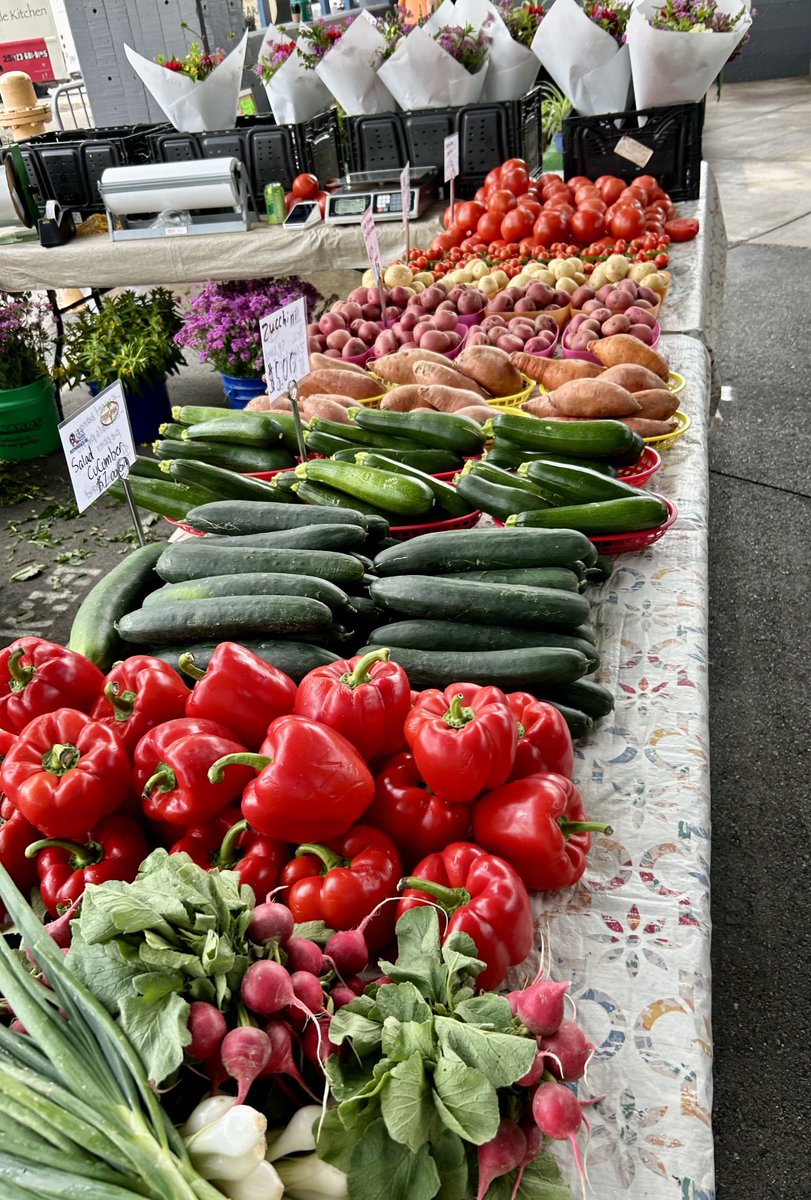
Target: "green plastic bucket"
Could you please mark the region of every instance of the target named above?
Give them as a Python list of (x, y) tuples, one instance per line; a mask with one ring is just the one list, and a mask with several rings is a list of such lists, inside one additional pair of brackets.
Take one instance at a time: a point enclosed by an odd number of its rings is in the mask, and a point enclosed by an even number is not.
[(53, 381), (46, 376), (32, 383), (16, 389), (0, 390), (0, 460), (17, 461), (33, 459), (50, 453), (59, 448), (58, 420), (55, 402)]

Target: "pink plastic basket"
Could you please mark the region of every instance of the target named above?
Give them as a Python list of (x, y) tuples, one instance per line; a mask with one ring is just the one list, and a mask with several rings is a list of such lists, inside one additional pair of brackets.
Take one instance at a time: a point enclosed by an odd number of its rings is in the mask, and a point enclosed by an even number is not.
[(409, 540), (423, 534), (437, 532), (471, 528), (476, 525), (481, 515), (480, 510), (474, 510), (472, 513), (438, 522), (407, 526), (392, 526), (389, 530), (389, 536), (393, 539), (399, 541)]
[(661, 465), (661, 456), (654, 448), (646, 446), (637, 463), (632, 466), (621, 467), (618, 471), (618, 478), (625, 483), (635, 487), (643, 487), (652, 477)]

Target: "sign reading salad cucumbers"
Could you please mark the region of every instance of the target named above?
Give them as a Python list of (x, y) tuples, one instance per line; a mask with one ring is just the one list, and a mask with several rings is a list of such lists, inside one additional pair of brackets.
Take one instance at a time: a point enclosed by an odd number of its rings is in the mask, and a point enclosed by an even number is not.
[(267, 392), (271, 399), (284, 394), (293, 383), (297, 383), (309, 370), (309, 353), (306, 304), (304, 298), (300, 297), (295, 301), (276, 310), (260, 320), (260, 333), (267, 380)]
[(127, 476), (129, 465), (135, 462), (136, 452), (129, 421), (123, 388), (120, 381), (116, 381), (98, 394), (74, 415), (60, 424), (59, 432), (78, 509), (83, 512), (116, 481)]

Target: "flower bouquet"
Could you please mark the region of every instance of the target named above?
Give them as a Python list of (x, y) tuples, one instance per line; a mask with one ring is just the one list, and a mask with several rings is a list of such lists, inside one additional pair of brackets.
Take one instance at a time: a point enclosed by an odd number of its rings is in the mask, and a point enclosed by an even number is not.
[(540, 24), (532, 44), (532, 49), (556, 84), (571, 101), (578, 112), (588, 116), (625, 110), (631, 75), (629, 51), (625, 41), (625, 29), (631, 10), (631, 4), (609, 0), (605, 4), (588, 0), (583, 0), (582, 6), (574, 0), (557, 0)]
[(699, 102), (727, 61), (736, 56), (745, 44), (752, 21), (749, 0), (639, 0), (628, 23), (627, 36), (637, 108)]
[(463, 105), (477, 102), (481, 97), (488, 69), (489, 33), (482, 29), (477, 32), (470, 26), (446, 25), (433, 30), (431, 23), (436, 13), (423, 26), (412, 29), (398, 44), (394, 52), (379, 68), (378, 73), (391, 94), (404, 110)]
[(314, 71), (347, 115), (353, 116), (394, 110), (395, 102), (391, 94), (377, 74), (377, 69), (382, 62), (387, 43), (385, 35), (379, 30), (375, 21), (366, 10), (361, 10), (357, 17), (348, 22), (326, 27), (327, 31), (338, 28), (344, 29), (341, 36), (334, 40), (315, 64)]
[(538, 61), (530, 47), (533, 38), (544, 12), (543, 7), (526, 3), (514, 6), (511, 0), (498, 0), (497, 7), (488, 0), (455, 0), (457, 21), (478, 30), (485, 29), (491, 40), (489, 51), (489, 65), (481, 97), (485, 101), (511, 101), (519, 99), (527, 93), (533, 85), (539, 70)]
[(211, 131), (233, 127), (236, 118), (247, 39), (247, 30), (237, 45), (227, 56), (221, 49), (211, 53), (204, 53), (199, 42), (193, 42), (185, 58), (159, 56), (152, 62), (128, 46), (124, 47), (128, 60), (144, 85), (175, 128), (180, 131), (193, 132)]
[(263, 81), (274, 118), (280, 124), (296, 123), (309, 119), (330, 106), (331, 98), (328, 90), (312, 69), (308, 54), (302, 53), (304, 29), (300, 31), (301, 42), (294, 42), (272, 24), (267, 27), (259, 53), (255, 71)]

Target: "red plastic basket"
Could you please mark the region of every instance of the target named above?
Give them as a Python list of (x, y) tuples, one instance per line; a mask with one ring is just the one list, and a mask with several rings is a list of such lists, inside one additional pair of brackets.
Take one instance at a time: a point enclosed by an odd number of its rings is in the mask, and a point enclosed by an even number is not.
[(623, 467), (618, 470), (618, 478), (625, 483), (635, 487), (643, 487), (652, 477), (661, 465), (661, 455), (652, 447), (646, 446), (639, 460), (634, 465)]
[(638, 551), (652, 545), (660, 540), (677, 519), (678, 513), (676, 506), (672, 501), (662, 496), (656, 497), (663, 501), (668, 510), (668, 518), (662, 524), (650, 529), (629, 533), (623, 533), (591, 536), (590, 539), (600, 553), (608, 555)]
[(168, 517), (164, 517), (165, 520), (182, 531), (196, 537), (203, 537), (207, 536), (204, 532), (194, 529), (190, 526), (182, 522), (180, 522)]
[(399, 541), (409, 540), (422, 534), (470, 528), (476, 525), (481, 515), (480, 510), (474, 510), (472, 513), (442, 521), (409, 526), (392, 526), (389, 530), (389, 536), (393, 539)]

